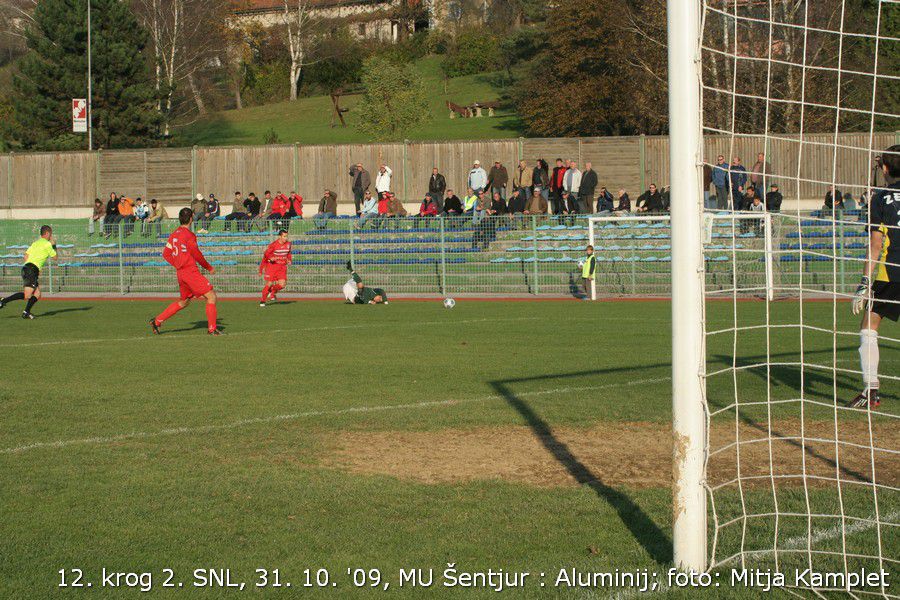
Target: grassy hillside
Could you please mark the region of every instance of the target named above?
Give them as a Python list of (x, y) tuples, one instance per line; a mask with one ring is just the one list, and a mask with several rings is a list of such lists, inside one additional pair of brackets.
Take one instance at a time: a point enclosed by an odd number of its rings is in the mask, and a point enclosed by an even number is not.
[[(274, 127), (281, 143), (317, 144), (367, 142), (370, 138), (356, 129), (357, 115), (353, 109), (359, 100), (358, 95), (342, 99), (342, 106), (351, 109), (345, 116), (347, 127), (330, 127), (332, 106), (329, 96), (320, 96), (239, 110), (222, 111), (179, 131), (178, 142), (187, 145), (241, 145), (262, 144), (269, 129)], [(516, 137), (520, 135), (521, 125), (517, 116), (509, 108), (498, 111), (494, 118), (450, 119), (446, 104), (447, 99), (459, 104), (498, 99), (503, 90), (497, 85), (498, 75), (490, 73), (450, 79), (444, 92), (444, 81), (439, 67), (440, 57), (427, 57), (415, 63), (429, 90), (433, 91), (430, 104), (431, 122), (410, 133), (408, 137), (415, 140), (446, 139), (482, 139)]]

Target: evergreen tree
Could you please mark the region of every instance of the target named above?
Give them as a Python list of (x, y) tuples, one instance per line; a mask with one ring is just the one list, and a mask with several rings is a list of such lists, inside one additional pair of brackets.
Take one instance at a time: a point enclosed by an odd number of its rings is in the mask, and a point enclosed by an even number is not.
[(93, 90), (92, 117), (94, 146), (107, 148), (151, 145), (157, 137), (159, 119), (146, 62), (142, 53), (147, 38), (127, 4), (118, 0), (40, 0), (35, 8), (33, 25), (26, 32), (27, 45), (30, 51), (21, 61), (18, 75), (14, 79), (14, 111), (23, 147), (34, 149), (78, 149), (86, 147), (85, 134), (72, 134), (71, 100), (87, 96), (87, 1), (91, 1), (91, 18)]
[(426, 90), (422, 79), (409, 64), (402, 64), (380, 57), (373, 57), (366, 60), (363, 67), (362, 83), (365, 91), (357, 110), (359, 129), (379, 140), (401, 140), (407, 132), (426, 122), (429, 114)]

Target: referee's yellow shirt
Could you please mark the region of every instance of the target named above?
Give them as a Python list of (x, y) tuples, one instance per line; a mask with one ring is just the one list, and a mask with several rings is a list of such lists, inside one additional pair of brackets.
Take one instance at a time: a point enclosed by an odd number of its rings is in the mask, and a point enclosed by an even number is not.
[(52, 244), (44, 238), (40, 238), (31, 245), (27, 250), (28, 262), (35, 265), (40, 270), (43, 268), (48, 258), (56, 257), (57, 253)]

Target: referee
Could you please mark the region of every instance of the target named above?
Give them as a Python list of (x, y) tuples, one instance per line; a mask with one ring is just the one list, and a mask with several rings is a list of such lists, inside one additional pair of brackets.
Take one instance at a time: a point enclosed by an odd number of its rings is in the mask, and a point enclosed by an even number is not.
[(22, 314), (23, 319), (33, 319), (34, 317), (31, 311), (34, 305), (41, 297), (41, 292), (38, 281), (40, 272), (48, 259), (57, 256), (56, 245), (52, 237), (52, 227), (45, 225), (40, 228), (40, 239), (36, 240), (28, 249), (25, 254), (25, 263), (22, 268), (23, 290), (0, 300), (0, 309), (13, 300), (26, 300), (26, 307)]

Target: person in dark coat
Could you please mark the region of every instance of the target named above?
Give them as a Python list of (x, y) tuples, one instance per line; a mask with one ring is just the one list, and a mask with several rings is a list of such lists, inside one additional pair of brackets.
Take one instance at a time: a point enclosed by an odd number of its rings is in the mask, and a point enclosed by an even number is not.
[(439, 213), (443, 211), (443, 204), (444, 196), (447, 186), (445, 178), (439, 171), (437, 167), (434, 167), (428, 184), (428, 194), (434, 201)]
[(596, 213), (605, 213), (614, 211), (613, 202), (613, 197), (606, 187), (601, 187), (600, 192), (598, 196), (596, 208)]
[(597, 173), (593, 170), (591, 162), (585, 162), (585, 171), (583, 171), (580, 185), (578, 193), (579, 212), (583, 214), (590, 214), (593, 208), (595, 191), (598, 183), (598, 178)]
[(627, 193), (623, 188), (618, 191), (618, 204), (614, 212), (631, 212), (631, 205), (630, 198)]
[(836, 189), (836, 186), (831, 186), (825, 197), (823, 209), (827, 211), (836, 210), (843, 210), (844, 206), (843, 201), (843, 196), (840, 190)]
[(779, 190), (779, 186), (773, 183), (770, 187), (770, 191), (766, 194), (765, 203), (766, 210), (770, 212), (780, 212), (783, 199), (783, 197)]
[(358, 163), (350, 167), (349, 174), (352, 180), (351, 188), (354, 196), (354, 202), (356, 214), (359, 215), (365, 192), (371, 186), (371, 179), (370, 175), (363, 167), (362, 163)]
[(648, 190), (639, 196), (636, 202), (635, 212), (657, 213), (662, 212), (663, 206), (663, 202), (662, 197), (655, 184), (651, 183)]
[(565, 211), (565, 207), (562, 196), (565, 174), (568, 169), (561, 158), (558, 158), (550, 179), (550, 194), (553, 214), (561, 214)]

